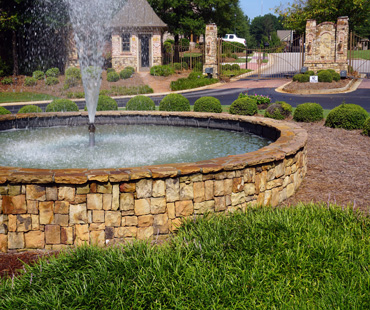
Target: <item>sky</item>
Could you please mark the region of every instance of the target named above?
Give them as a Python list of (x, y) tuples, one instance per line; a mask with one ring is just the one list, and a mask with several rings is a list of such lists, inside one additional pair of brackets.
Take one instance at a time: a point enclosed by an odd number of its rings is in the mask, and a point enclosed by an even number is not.
[[(269, 13), (275, 14), (274, 11), (275, 7), (279, 7), (281, 3), (283, 6), (288, 4), (289, 0), (239, 0), (240, 5), (245, 14), (252, 20), (254, 17), (262, 15), (262, 16)], [(293, 2), (292, 0), (289, 2)]]

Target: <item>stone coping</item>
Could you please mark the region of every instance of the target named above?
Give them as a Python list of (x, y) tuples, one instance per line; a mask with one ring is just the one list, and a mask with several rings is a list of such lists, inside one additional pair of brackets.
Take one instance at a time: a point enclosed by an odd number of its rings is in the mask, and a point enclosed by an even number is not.
[[(170, 120), (171, 125), (195, 126), (199, 122), (204, 124), (212, 122), (214, 128), (244, 130), (270, 138), (276, 142), (253, 152), (212, 159), (191, 163), (168, 164), (128, 168), (106, 169), (33, 169), (18, 167), (0, 167), (0, 184), (51, 184), (84, 184), (90, 181), (117, 183), (148, 178), (157, 179), (171, 177), (185, 176), (197, 173), (214, 173), (224, 171), (230, 171), (260, 164), (282, 160), (287, 156), (295, 154), (307, 144), (307, 132), (296, 124), (255, 116), (242, 116), (223, 113), (219, 114), (191, 112), (125, 111), (97, 112), (96, 124), (110, 123), (112, 119), (127, 123), (128, 119), (136, 117), (135, 122), (139, 119), (143, 123), (158, 123), (158, 120)], [(0, 130), (16, 128), (24, 128), (37, 123), (44, 127), (50, 122), (56, 125), (87, 125), (88, 121), (87, 112), (74, 112), (70, 113), (40, 113), (9, 115), (0, 116)], [(72, 122), (75, 118), (78, 122)]]

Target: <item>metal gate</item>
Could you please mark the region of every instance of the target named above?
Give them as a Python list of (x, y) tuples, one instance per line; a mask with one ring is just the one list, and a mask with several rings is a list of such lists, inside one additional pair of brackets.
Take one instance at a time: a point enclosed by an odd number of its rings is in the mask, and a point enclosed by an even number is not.
[(370, 41), (366, 38), (362, 38), (358, 36), (352, 32), (350, 35), (349, 49), (348, 53), (349, 65), (349, 74), (354, 76), (359, 75), (366, 78), (370, 78)]
[(247, 70), (250, 72), (244, 72), (243, 78), (250, 79), (274, 79), (289, 78), (298, 73), (303, 65), (304, 61), (304, 36), (298, 36), (289, 42), (282, 42), (281, 45), (274, 47), (270, 47), (266, 44), (264, 48), (256, 49), (250, 49), (239, 44), (219, 41), (219, 70), (221, 77), (226, 77), (235, 75), (235, 71), (231, 68), (238, 68), (235, 66), (239, 66), (241, 70)]

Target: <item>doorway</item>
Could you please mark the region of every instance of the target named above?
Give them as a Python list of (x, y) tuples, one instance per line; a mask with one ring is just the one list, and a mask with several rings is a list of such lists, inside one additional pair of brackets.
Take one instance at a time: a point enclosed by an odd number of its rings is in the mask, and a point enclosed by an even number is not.
[(150, 61), (151, 57), (150, 52), (150, 47), (151, 35), (147, 34), (141, 34), (140, 36), (139, 34), (140, 46), (139, 56), (140, 66), (140, 71), (148, 71), (150, 67)]

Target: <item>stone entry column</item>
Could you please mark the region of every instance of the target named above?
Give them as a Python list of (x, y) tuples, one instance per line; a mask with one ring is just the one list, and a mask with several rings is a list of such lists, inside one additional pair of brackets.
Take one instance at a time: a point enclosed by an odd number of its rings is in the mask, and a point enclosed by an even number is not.
[(205, 45), (205, 62), (203, 68), (203, 72), (205, 75), (206, 71), (206, 68), (213, 68), (213, 75), (214, 77), (218, 75), (217, 54), (217, 25), (213, 24), (208, 24), (210, 25), (206, 25), (206, 29), (205, 38), (206, 38)]

